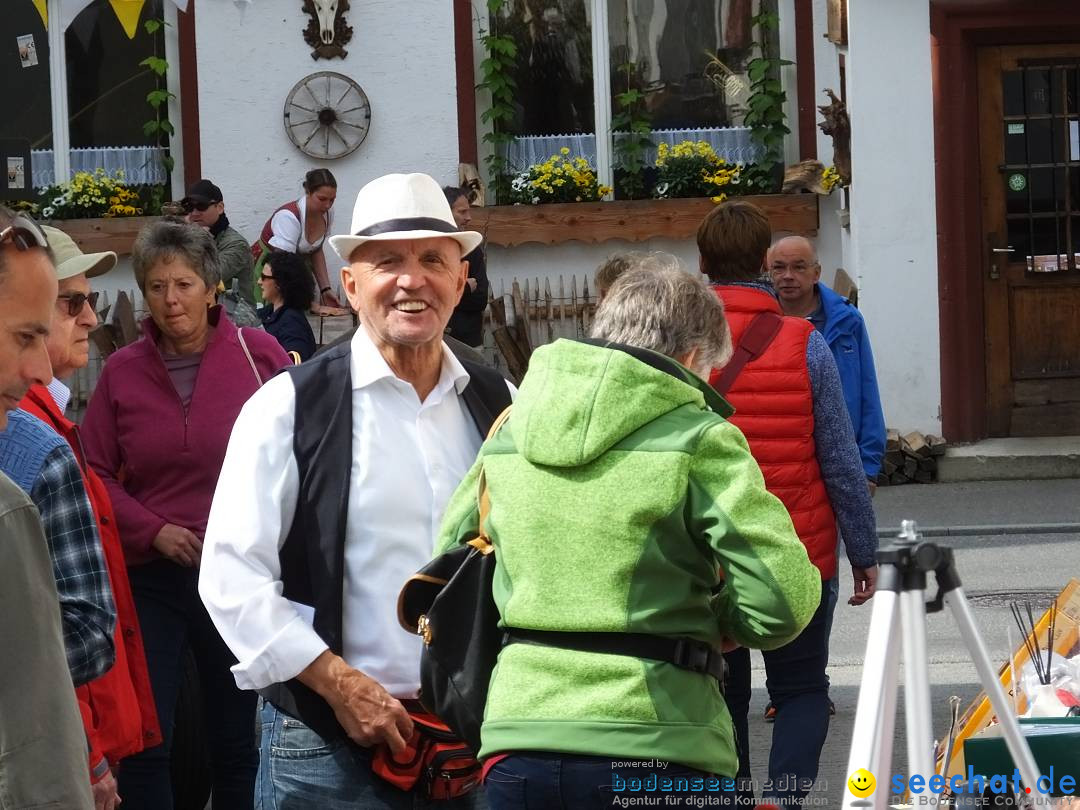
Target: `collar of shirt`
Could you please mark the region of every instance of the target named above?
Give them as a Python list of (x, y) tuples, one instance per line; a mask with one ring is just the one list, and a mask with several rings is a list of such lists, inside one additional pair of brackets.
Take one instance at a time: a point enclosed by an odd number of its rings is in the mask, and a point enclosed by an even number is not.
[(65, 412), (71, 398), (71, 389), (59, 379), (54, 377), (47, 387), (49, 392), (61, 413)]
[[(364, 388), (384, 379), (399, 380), (381, 354), (362, 323), (357, 329), (351, 341), (351, 373), (353, 390)], [(441, 343), (442, 363), (439, 381), (428, 397), (435, 397), (434, 402), (440, 401), (452, 386), (460, 396), (469, 381), (469, 374), (445, 344)]]

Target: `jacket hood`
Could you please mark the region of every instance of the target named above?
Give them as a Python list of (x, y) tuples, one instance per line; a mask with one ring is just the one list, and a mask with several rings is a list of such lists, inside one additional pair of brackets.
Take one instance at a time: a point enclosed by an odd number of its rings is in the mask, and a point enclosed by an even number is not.
[(530, 358), (529, 369), (514, 403), (510, 427), (517, 451), (531, 463), (559, 467), (576, 467), (591, 462), (626, 437), (657, 418), (689, 403), (728, 416), (733, 412), (726, 402), (704, 381), (673, 360), (650, 351), (602, 341), (560, 340), (536, 350)]

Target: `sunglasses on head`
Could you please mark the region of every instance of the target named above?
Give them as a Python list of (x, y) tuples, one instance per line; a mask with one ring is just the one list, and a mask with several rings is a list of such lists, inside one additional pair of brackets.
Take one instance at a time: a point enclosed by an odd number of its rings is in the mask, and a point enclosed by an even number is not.
[(69, 316), (74, 317), (78, 316), (82, 311), (86, 303), (89, 302), (91, 309), (96, 311), (96, 304), (98, 300), (99, 293), (95, 291), (88, 294), (80, 292), (68, 293), (58, 295), (58, 300), (64, 300), (67, 304), (67, 311)]
[(12, 220), (11, 224), (0, 231), (0, 244), (11, 242), (19, 252), (26, 251), (35, 247), (39, 247), (48, 250), (48, 242), (45, 235), (35, 221), (19, 213)]
[(189, 213), (195, 210), (201, 212), (205, 212), (211, 205), (215, 205), (217, 202), (209, 201), (200, 201), (186, 200), (181, 203), (185, 212)]

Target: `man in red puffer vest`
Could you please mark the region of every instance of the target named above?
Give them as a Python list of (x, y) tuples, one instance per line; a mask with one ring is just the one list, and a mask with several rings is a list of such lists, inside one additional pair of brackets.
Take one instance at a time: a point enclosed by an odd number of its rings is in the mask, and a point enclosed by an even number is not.
[[(701, 270), (709, 277), (723, 302), (735, 347), (753, 321), (779, 318), (777, 331), (761, 354), (746, 364), (724, 395), (737, 412), (729, 420), (742, 430), (765, 478), (766, 487), (786, 505), (800, 539), (825, 583), (836, 574), (838, 521), (852, 571), (855, 590), (848, 604), (860, 605), (872, 597), (876, 578), (876, 527), (860, 456), (845, 404), (839, 375), (828, 344), (806, 319), (783, 317), (776, 294), (764, 278), (766, 255), (771, 243), (771, 229), (765, 213), (745, 200), (720, 204), (703, 219), (697, 234)], [(818, 762), (829, 724), (828, 682), (826, 671), (828, 648), (828, 591), (823, 586), (821, 605), (801, 635), (786, 646), (763, 653), (770, 699), (776, 711), (768, 778), (763, 800), (791, 805), (808, 793), (817, 777)], [(729, 670), (725, 695), (739, 742), (740, 780), (750, 777), (747, 715), (750, 701), (750, 651), (741, 648), (726, 655)], [(710, 382), (716, 385), (721, 374), (716, 369)], [(751, 792), (741, 781), (742, 794)]]
[(112, 772), (123, 758), (162, 742), (140, 631), (112, 506), (103, 482), (86, 463), (78, 427), (63, 415), (71, 391), (60, 381), (89, 362), (88, 332), (97, 322), (88, 278), (107, 272), (117, 262), (115, 253), (83, 254), (69, 236), (54, 228), (44, 228), (55, 259), (59, 289), (53, 324), (46, 344), (55, 377), (49, 386), (33, 385), (20, 403), (20, 408), (39, 418), (69, 443), (81, 469), (84, 486), (96, 520), (117, 612), (114, 640), (116, 661), (105, 674), (75, 689), (90, 749), (88, 765), (96, 807), (111, 808), (118, 806), (116, 782)]

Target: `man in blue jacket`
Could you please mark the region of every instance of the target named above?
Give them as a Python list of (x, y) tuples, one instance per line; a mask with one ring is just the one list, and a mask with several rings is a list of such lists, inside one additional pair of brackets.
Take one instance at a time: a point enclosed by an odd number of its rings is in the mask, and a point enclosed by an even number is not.
[[(769, 251), (765, 264), (785, 315), (807, 318), (824, 337), (834, 357), (840, 376), (845, 402), (855, 434), (870, 494), (874, 494), (885, 448), (886, 431), (871, 348), (863, 317), (852, 303), (819, 282), (821, 270), (813, 245), (803, 236), (788, 236), (777, 241)], [(828, 635), (838, 595), (838, 579), (834, 577), (827, 584), (830, 597), (827, 615)], [(771, 702), (765, 712), (766, 721), (771, 721), (776, 714)], [(830, 700), (830, 713), (835, 715), (835, 708)]]
[(875, 481), (880, 471), (885, 446), (886, 432), (871, 348), (863, 317), (850, 302), (819, 282), (821, 270), (812, 244), (802, 236), (791, 236), (779, 240), (769, 252), (768, 261), (769, 274), (785, 315), (807, 318), (822, 333), (834, 356), (840, 374), (845, 400), (860, 451), (861, 459), (871, 492), (875, 489)]

